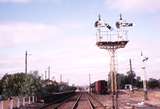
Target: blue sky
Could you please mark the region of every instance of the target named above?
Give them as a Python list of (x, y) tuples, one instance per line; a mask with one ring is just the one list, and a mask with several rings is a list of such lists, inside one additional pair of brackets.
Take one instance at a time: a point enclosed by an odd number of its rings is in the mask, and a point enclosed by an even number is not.
[(31, 54), (28, 60), (29, 61), (28, 70), (39, 70), (40, 75), (44, 75), (44, 72), (50, 64), (51, 68), (52, 75), (58, 82), (61, 73), (64, 81), (68, 81), (72, 84), (76, 84), (83, 85), (88, 84), (88, 76), (91, 72), (91, 80), (93, 81), (101, 79), (106, 79), (109, 71), (109, 56), (107, 51), (100, 49), (95, 45), (96, 41), (96, 30), (94, 27), (94, 23), (97, 19), (98, 14), (100, 13), (103, 19), (108, 23), (114, 26), (115, 21), (119, 19), (119, 15), (121, 12), (124, 18), (125, 19), (135, 24), (130, 30), (128, 35), (129, 42), (125, 49), (118, 50), (118, 73), (126, 73), (129, 69), (129, 58), (131, 58), (133, 62), (133, 67), (136, 74), (142, 76), (140, 51), (144, 51), (142, 53), (150, 58), (146, 64), (148, 78), (153, 77), (160, 78), (159, 70), (160, 58), (159, 46), (160, 40), (160, 35), (159, 31), (160, 25), (160, 0), (129, 0), (131, 1), (125, 0), (0, 0), (0, 61), (0, 68), (1, 76), (8, 72), (9, 73), (24, 72), (24, 54), (26, 50)]

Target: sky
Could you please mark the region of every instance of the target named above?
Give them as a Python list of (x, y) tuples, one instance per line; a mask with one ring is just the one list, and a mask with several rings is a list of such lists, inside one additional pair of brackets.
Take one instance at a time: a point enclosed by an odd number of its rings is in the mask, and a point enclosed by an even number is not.
[(98, 80), (104, 80), (108, 78), (109, 66), (110, 59), (109, 54), (106, 50), (100, 49), (96, 46), (96, 29), (93, 27), (99, 13), (105, 21), (115, 27), (115, 23), (119, 18), (120, 13), (122, 14), (123, 18), (130, 22), (133, 22), (133, 27), (129, 29), (128, 36), (129, 43), (128, 43), (125, 48), (117, 50), (118, 73), (126, 74), (129, 69), (129, 60), (131, 57), (132, 61), (133, 69), (137, 75), (143, 77), (141, 53), (142, 50), (144, 56), (150, 57), (146, 64), (146, 73), (147, 78), (153, 78), (160, 79), (160, 50), (159, 52), (160, 42), (159, 34), (160, 26), (160, 0), (0, 0), (0, 74), (1, 78), (5, 73), (13, 74), (19, 72), (24, 72), (24, 63), (25, 51), (27, 50), (30, 55), (28, 57), (28, 72), (38, 70), (40, 76), (44, 77), (44, 73), (50, 65), (51, 69), (51, 78), (60, 82), (60, 74), (63, 80), (71, 84), (80, 85), (85, 85), (89, 84), (89, 72), (91, 76), (91, 82)]

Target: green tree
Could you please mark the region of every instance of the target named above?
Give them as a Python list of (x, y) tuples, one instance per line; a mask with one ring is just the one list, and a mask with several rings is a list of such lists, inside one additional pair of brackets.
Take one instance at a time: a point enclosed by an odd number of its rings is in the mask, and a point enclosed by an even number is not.
[(134, 82), (136, 75), (134, 71), (129, 71), (127, 72), (128, 80), (128, 84), (134, 85)]
[(148, 87), (152, 89), (154, 88), (158, 88), (160, 83), (159, 82), (158, 80), (151, 78), (150, 78), (148, 82)]
[(3, 90), (2, 85), (2, 80), (0, 80), (0, 96), (2, 93), (2, 88)]
[(30, 95), (34, 95), (38, 93), (41, 87), (41, 82), (40, 77), (37, 77), (31, 74), (17, 73), (16, 74), (8, 75), (10, 74), (5, 74), (3, 77), (1, 81), (2, 81), (2, 94), (7, 97), (12, 96), (19, 96)]
[(120, 89), (124, 89), (126, 82), (127, 84), (126, 79), (128, 77), (123, 74), (119, 74), (118, 72), (117, 76), (117, 80), (118, 88)]

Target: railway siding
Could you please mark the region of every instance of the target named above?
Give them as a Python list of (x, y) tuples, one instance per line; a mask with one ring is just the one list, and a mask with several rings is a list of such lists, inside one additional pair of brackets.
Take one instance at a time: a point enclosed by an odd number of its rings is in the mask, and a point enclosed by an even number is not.
[(89, 98), (96, 109), (104, 109), (105, 107), (95, 96), (88, 93)]

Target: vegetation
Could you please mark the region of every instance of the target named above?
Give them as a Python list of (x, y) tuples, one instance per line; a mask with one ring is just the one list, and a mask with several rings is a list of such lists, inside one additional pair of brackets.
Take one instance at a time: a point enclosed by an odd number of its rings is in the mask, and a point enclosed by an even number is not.
[(10, 74), (5, 74), (1, 80), (1, 94), (5, 96), (5, 97), (14, 96), (20, 96), (33, 95), (37, 94), (41, 87), (40, 78), (41, 77), (36, 77), (36, 76), (32, 74), (17, 73), (12, 75)]
[(148, 85), (148, 88), (152, 89), (156, 88), (160, 88), (160, 80), (155, 79), (151, 78), (150, 78), (147, 85)]
[(70, 87), (66, 84), (60, 84), (55, 81), (49, 80), (42, 80), (38, 75), (38, 71), (36, 71), (31, 74), (20, 73), (12, 74), (5, 74), (0, 81), (0, 95), (5, 96), (3, 97), (7, 98), (11, 96), (29, 96), (36, 95), (40, 96), (44, 94), (54, 93), (57, 92), (70, 90), (75, 88)]
[[(127, 75), (121, 74), (117, 74), (117, 78), (118, 88), (123, 89), (124, 89), (126, 84), (130, 84), (134, 87), (139, 88), (143, 88), (143, 82), (139, 76), (136, 76), (135, 72), (133, 71), (132, 73), (128, 72), (127, 71)], [(160, 80), (155, 79), (151, 78), (147, 81), (147, 87), (151, 89), (158, 88), (160, 88)]]

